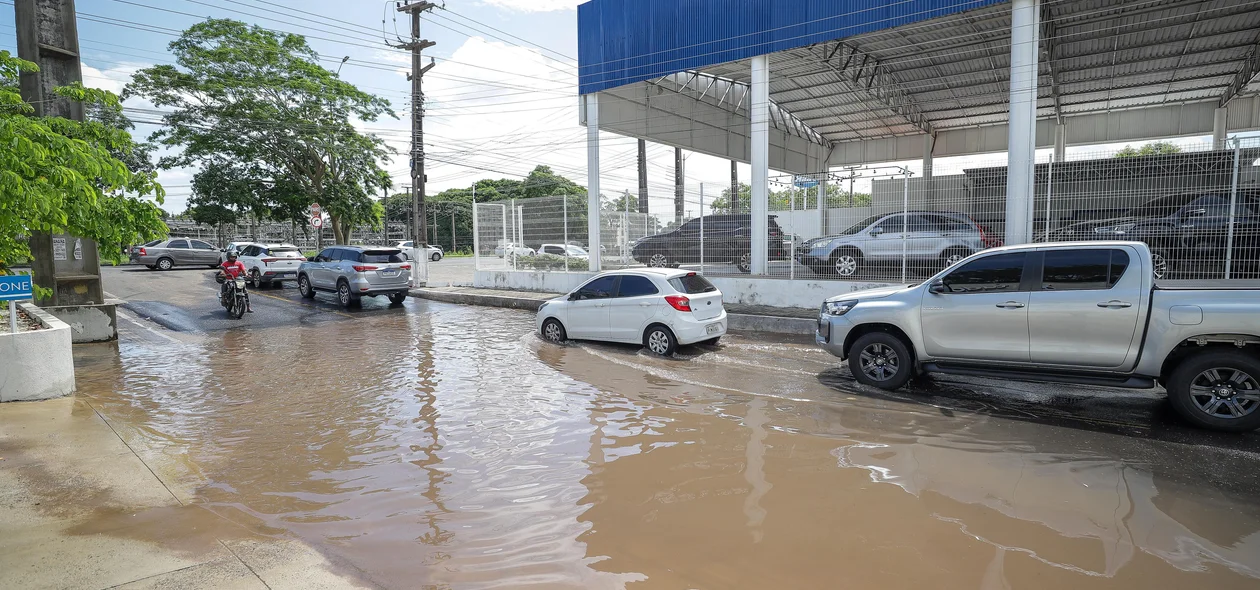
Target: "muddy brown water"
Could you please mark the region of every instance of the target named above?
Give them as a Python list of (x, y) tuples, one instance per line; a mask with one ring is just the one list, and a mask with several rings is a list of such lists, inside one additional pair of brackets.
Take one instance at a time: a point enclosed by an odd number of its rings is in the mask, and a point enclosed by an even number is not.
[(530, 313), (413, 302), (398, 313), (270, 330), (236, 329), (183, 342), (124, 338), (116, 354), (81, 353), (78, 395), (90, 401), (169, 481), (190, 488), (198, 504), (256, 530), (301, 538), (384, 587), (765, 588), (1256, 588), (1260, 583), (1260, 491), (1253, 484), (1260, 456), (1246, 450), (1168, 443), (1148, 438), (940, 408), (867, 394), (844, 379), (834, 360), (805, 342), (764, 342), (730, 335), (721, 346), (685, 349), (679, 359), (658, 359), (633, 348), (592, 344), (552, 346), (536, 339)]

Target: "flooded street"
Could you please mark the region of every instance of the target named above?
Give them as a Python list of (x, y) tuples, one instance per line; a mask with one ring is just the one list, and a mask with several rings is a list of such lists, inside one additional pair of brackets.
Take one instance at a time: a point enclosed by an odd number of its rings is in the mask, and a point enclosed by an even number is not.
[(678, 359), (661, 359), (632, 347), (595, 344), (549, 345), (536, 338), (530, 313), (409, 300), (404, 306), (344, 318), (254, 329), (246, 322), (225, 330), (161, 334), (129, 323), (119, 345), (78, 349), (79, 398), (92, 405), (164, 479), (191, 490), (190, 501), (244, 527), (305, 541), (367, 583), (394, 588), (572, 587), (577, 588), (1255, 588), (1260, 582), (1260, 465), (1256, 435), (1223, 436), (1176, 429), (1176, 439), (1202, 435), (1204, 445), (1160, 436), (1160, 401), (1149, 393), (1125, 394), (1145, 422), (1027, 414), (1021, 404), (1043, 396), (1047, 386), (1011, 385), (1004, 404), (966, 395), (966, 382), (928, 382), (928, 389), (964, 392), (938, 399), (921, 387), (899, 399), (858, 388), (832, 358), (808, 344), (729, 336), (720, 346), (684, 348)]

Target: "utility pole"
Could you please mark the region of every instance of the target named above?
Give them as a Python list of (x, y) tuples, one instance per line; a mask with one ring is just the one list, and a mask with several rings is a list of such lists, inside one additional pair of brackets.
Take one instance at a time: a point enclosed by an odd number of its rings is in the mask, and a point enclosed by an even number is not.
[(684, 199), (685, 195), (684, 184), (684, 163), (681, 148), (675, 148), (675, 166), (674, 170), (675, 184), (675, 218), (676, 224), (681, 225), (683, 221), (684, 213)]
[(644, 139), (639, 139), (637, 143), (638, 151), (638, 181), (639, 185), (638, 204), (638, 213), (647, 214), (649, 205), (647, 182), (647, 178), (646, 143)]
[(737, 163), (734, 159), (730, 161), (731, 177), (730, 200), (730, 213), (740, 213), (739, 187)]
[(395, 47), (410, 50), (412, 54), (412, 73), (410, 77), (412, 84), (412, 134), (411, 167), (413, 194), (413, 219), (417, 220), (414, 226), (413, 242), (418, 249), (427, 245), (427, 215), (425, 203), (424, 142), (423, 130), (424, 102), (422, 87), (422, 76), (435, 65), (432, 61), (426, 66), (422, 66), (422, 51), (437, 44), (420, 38), (420, 14), (436, 7), (433, 3), (425, 1), (413, 3), (407, 0), (400, 5), (396, 3), (397, 12), (409, 13), (411, 17), (411, 41)]

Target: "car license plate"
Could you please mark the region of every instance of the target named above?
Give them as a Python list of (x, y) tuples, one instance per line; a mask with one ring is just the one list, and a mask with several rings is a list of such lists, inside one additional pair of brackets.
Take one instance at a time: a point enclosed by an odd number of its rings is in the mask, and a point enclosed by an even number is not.
[(399, 275), (399, 271), (395, 270), (382, 270), (380, 274), (384, 277), (394, 277)]
[(718, 332), (721, 330), (722, 324), (720, 323), (716, 323), (706, 326), (707, 334), (713, 334)]

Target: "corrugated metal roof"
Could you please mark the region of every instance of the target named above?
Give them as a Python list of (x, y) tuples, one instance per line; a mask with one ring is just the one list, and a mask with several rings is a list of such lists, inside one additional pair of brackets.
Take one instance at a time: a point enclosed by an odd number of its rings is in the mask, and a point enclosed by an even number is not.
[[(832, 143), (1004, 123), (1009, 95), (1010, 6), (989, 4), (972, 10), (771, 53), (771, 100)], [(1260, 46), (1260, 4), (1255, 0), (1148, 0), (1124, 2), (1108, 0), (1060, 0), (1043, 2), (1038, 116), (1043, 117), (1218, 100)], [(743, 83), (750, 81), (749, 62), (743, 59), (700, 68), (703, 72)], [(1243, 92), (1256, 92), (1259, 79)]]

